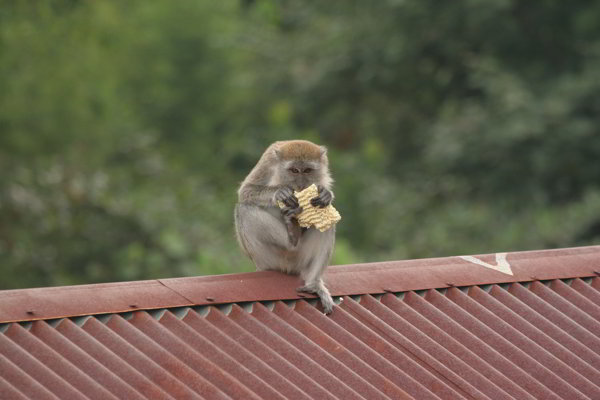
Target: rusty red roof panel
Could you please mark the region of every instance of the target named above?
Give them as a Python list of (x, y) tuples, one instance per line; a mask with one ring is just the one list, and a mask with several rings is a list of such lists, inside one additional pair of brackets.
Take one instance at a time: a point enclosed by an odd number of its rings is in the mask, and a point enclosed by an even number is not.
[(186, 305), (192, 305), (192, 302), (157, 281), (138, 281), (136, 282), (124, 282), (57, 287), (9, 290), (0, 291), (0, 321), (15, 321), (44, 319), (127, 311), (138, 309), (150, 309)]
[[(256, 273), (158, 281), (0, 292), (0, 395), (0, 399), (199, 399), (412, 399), (600, 399), (600, 279), (595, 272), (600, 264), (600, 249), (596, 246), (576, 249), (368, 264), (334, 268), (327, 278), (338, 303), (331, 315), (324, 315), (315, 299), (298, 297), (292, 292), (297, 278), (276, 274)], [(98, 289), (99, 302), (78, 307), (62, 303), (82, 295), (91, 296)], [(219, 284), (233, 292), (225, 295), (215, 291)], [(36, 305), (34, 316), (23, 311)], [(118, 293), (116, 300), (109, 299), (109, 292)], [(40, 299), (51, 302), (45, 309)]]
[[(8, 290), (0, 292), (0, 322), (33, 320), (173, 307), (255, 301), (293, 300), (311, 296), (297, 293), (295, 288), (300, 286), (299, 278), (270, 271), (141, 281), (44, 288)], [(361, 294), (371, 294), (461, 286), (598, 276), (600, 272), (600, 245), (576, 248), (492, 254), (470, 257), (471, 261), (464, 257), (451, 257), (335, 266), (329, 267), (325, 278), (332, 294), (338, 296)], [(508, 273), (490, 267), (499, 264), (498, 256), (502, 254), (509, 266)]]

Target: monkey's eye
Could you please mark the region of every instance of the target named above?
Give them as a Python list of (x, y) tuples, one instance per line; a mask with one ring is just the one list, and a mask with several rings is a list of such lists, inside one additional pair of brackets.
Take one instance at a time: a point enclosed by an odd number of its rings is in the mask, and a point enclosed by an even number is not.
[(303, 171), (303, 173), (310, 173), (314, 170), (311, 168), (305, 168)]
[(301, 171), (297, 168), (293, 167), (289, 169), (291, 172), (295, 174), (300, 172)]

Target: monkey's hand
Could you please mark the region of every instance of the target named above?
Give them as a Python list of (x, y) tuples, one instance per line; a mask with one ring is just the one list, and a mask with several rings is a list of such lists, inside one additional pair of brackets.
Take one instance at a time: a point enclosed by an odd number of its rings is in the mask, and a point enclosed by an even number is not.
[(295, 209), (299, 208), (299, 203), (297, 197), (296, 197), (292, 188), (285, 186), (280, 188), (275, 192), (274, 197), (274, 203), (277, 204), (280, 202), (284, 204), (287, 208), (291, 209)]
[(320, 185), (317, 186), (318, 192), (318, 196), (312, 199), (311, 200), (311, 205), (315, 207), (319, 207), (322, 208), (326, 207), (330, 204), (331, 204), (333, 197), (332, 192)]
[(298, 215), (302, 213), (303, 209), (299, 206), (295, 208), (284, 206), (281, 210), (281, 212), (287, 221), (291, 220), (293, 218), (297, 218)]

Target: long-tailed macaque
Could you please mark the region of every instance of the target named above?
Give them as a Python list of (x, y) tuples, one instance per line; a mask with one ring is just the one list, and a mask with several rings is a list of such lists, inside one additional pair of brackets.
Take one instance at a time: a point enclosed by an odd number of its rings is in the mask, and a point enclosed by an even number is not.
[[(323, 281), (322, 276), (331, 258), (335, 240), (335, 226), (322, 233), (313, 227), (301, 229), (295, 217), (303, 212), (293, 191), (302, 191), (312, 184), (317, 184), (318, 196), (310, 201), (314, 207), (325, 207), (331, 203), (334, 197), (331, 191), (332, 179), (330, 175), (326, 148), (305, 140), (276, 141), (268, 147), (256, 165), (242, 183), (238, 191), (238, 202), (235, 208), (235, 225), (238, 241), (245, 252), (256, 265), (257, 270), (277, 270), (292, 274), (299, 274), (304, 281), (304, 285), (296, 289), (300, 292), (314, 293), (319, 296), (325, 313), (331, 313), (334, 304), (330, 294)], [(284, 207), (280, 209), (278, 202), (283, 203)]]

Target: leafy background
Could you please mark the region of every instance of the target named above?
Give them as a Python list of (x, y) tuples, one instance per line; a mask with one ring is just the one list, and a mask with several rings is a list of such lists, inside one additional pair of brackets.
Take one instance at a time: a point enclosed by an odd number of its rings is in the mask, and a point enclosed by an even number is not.
[(459, 0), (448, 2), (424, 0), (334, 1), (251, 0), (99, 1), (58, 0), (41, 2), (0, 1), (0, 289), (251, 271), (253, 267), (237, 248), (231, 222), (237, 187), (269, 143), (278, 139), (305, 138), (328, 146), (335, 182), (336, 204), (342, 215), (333, 264), (586, 245), (600, 241), (600, 3), (593, 1)]

